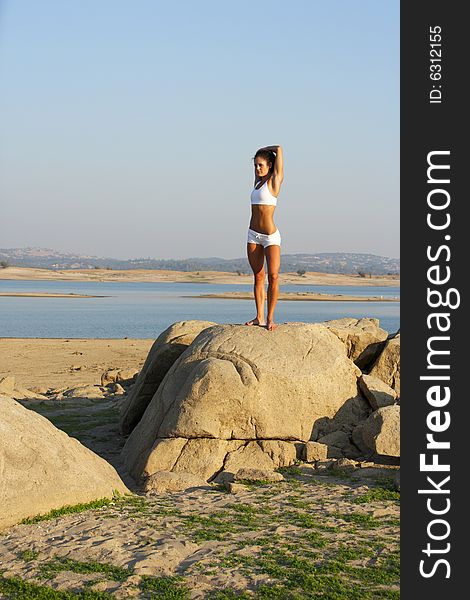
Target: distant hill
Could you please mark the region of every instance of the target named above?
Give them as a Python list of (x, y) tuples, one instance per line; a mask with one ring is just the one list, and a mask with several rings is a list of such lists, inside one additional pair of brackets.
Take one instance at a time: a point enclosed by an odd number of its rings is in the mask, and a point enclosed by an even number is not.
[[(59, 252), (52, 249), (28, 247), (29, 248), (0, 248), (0, 265), (11, 266), (56, 269), (54, 270), (103, 268), (116, 269), (154, 269), (192, 271), (204, 270), (251, 273), (246, 257), (230, 259), (215, 257), (202, 258), (172, 259), (143, 258), (123, 260), (86, 255)], [(399, 274), (400, 268), (400, 260), (371, 254), (351, 253), (328, 253), (308, 254), (281, 254), (281, 272), (295, 272), (299, 270), (349, 274), (362, 273), (374, 275)]]

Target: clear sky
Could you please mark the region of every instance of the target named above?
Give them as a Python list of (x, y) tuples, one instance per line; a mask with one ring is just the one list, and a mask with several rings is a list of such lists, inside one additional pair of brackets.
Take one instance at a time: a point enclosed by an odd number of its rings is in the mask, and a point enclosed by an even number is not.
[(282, 144), (285, 158), (285, 177), (274, 219), (282, 235), (281, 253), (366, 252), (394, 257), (399, 256), (399, 0), (272, 0), (268, 2), (204, 0), (40, 0), (0, 0), (0, 247), (37, 246), (115, 258), (244, 257), (253, 179), (252, 157), (259, 146)]

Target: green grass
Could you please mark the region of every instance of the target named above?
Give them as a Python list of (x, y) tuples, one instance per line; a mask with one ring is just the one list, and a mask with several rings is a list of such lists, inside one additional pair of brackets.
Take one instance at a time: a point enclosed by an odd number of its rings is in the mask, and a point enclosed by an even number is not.
[(356, 513), (343, 514), (339, 513), (335, 513), (331, 515), (338, 519), (345, 521), (349, 523), (353, 523), (361, 528), (369, 529), (378, 527), (382, 525), (382, 522), (372, 516), (368, 514)]
[(70, 514), (83, 512), (92, 509), (100, 508), (114, 504), (119, 496), (114, 497), (116, 498), (103, 498), (87, 503), (79, 503), (75, 505), (66, 505), (61, 508), (52, 510), (45, 514), (35, 516), (30, 518), (25, 518), (20, 523), (28, 525), (51, 519), (65, 515)]
[(119, 567), (109, 564), (95, 561), (83, 562), (64, 557), (54, 557), (53, 559), (41, 565), (39, 569), (39, 577), (42, 579), (50, 579), (60, 572), (71, 572), (83, 574), (98, 573), (105, 575), (107, 579), (118, 581), (125, 581), (129, 576), (133, 575), (133, 571), (126, 568)]
[(400, 500), (400, 492), (387, 488), (381, 487), (377, 487), (369, 490), (369, 491), (354, 498), (352, 498), (352, 502), (356, 504), (367, 504), (374, 501), (392, 501), (398, 503)]
[(115, 597), (105, 592), (101, 592), (90, 590), (82, 590), (77, 593), (73, 593), (65, 591), (55, 590), (49, 587), (36, 584), (24, 581), (17, 577), (5, 577), (0, 574), (0, 593), (9, 599), (28, 600), (111, 600)]
[(27, 562), (33, 560), (37, 559), (39, 555), (39, 552), (33, 550), (27, 549), (23, 551), (22, 551), (18, 554), (19, 558)]
[(147, 576), (143, 575), (140, 584), (140, 589), (145, 592), (150, 592), (151, 598), (163, 598), (166, 600), (189, 600), (190, 596), (189, 590), (184, 583), (184, 579), (181, 577), (173, 577), (169, 576), (165, 577), (157, 577)]

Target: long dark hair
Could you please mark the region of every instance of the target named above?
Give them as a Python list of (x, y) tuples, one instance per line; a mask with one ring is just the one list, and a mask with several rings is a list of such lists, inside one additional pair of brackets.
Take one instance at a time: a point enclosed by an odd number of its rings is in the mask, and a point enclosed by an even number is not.
[(276, 154), (272, 151), (263, 149), (259, 149), (256, 153), (252, 160), (254, 160), (259, 157), (260, 158), (265, 159), (268, 164), (271, 163), (270, 173), (272, 171), (276, 157)]

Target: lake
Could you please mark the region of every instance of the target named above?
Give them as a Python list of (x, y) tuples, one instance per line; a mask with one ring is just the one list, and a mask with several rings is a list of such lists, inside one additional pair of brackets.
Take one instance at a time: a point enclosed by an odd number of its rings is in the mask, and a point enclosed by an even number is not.
[[(213, 321), (219, 323), (243, 323), (256, 315), (254, 300), (184, 298), (182, 296), (233, 291), (253, 292), (253, 285), (217, 285), (201, 283), (135, 282), (23, 281), (0, 280), (0, 292), (38, 292), (88, 294), (110, 296), (103, 298), (66, 298), (0, 297), (0, 337), (89, 338), (155, 338), (173, 322), (193, 319)], [(382, 327), (392, 334), (399, 329), (400, 302), (278, 301), (275, 317), (277, 323), (292, 322), (319, 322), (344, 317), (371, 317), (378, 318)], [(368, 296), (399, 297), (400, 287), (332, 286), (282, 285), (280, 290)]]

